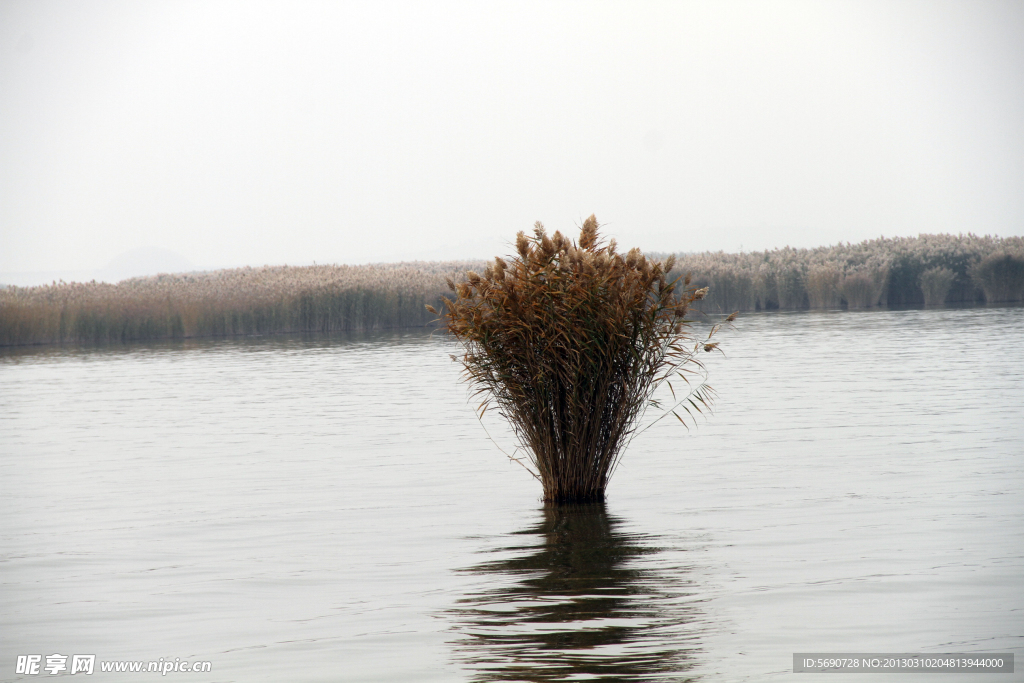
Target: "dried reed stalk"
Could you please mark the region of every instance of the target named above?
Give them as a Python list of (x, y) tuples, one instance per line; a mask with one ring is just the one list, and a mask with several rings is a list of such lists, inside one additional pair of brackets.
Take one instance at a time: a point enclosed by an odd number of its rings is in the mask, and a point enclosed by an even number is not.
[(989, 255), (973, 266), (970, 271), (973, 277), (983, 289), (987, 303), (997, 302), (1018, 301), (1024, 299), (1024, 255), (1001, 252)]
[(936, 267), (924, 271), (919, 278), (919, 283), (923, 293), (925, 306), (940, 306), (944, 304), (947, 296), (956, 278), (956, 273), (948, 268)]
[(682, 283), (666, 279), (675, 257), (657, 264), (634, 249), (624, 255), (617, 253), (614, 239), (605, 245), (599, 237), (596, 217), (586, 219), (577, 244), (557, 232), (549, 237), (539, 222), (532, 238), (520, 231), (516, 243), (518, 254), (507, 261), (497, 257), (482, 275), (469, 271), (464, 283), (448, 282), (456, 297), (446, 300), (440, 322), (466, 349), (460, 360), (467, 380), (484, 399), (479, 408), (481, 416), (492, 405), (509, 421), (544, 487), (544, 499), (559, 502), (600, 500), (622, 452), (647, 407), (661, 405), (652, 397), (657, 387), (678, 376), (691, 385), (689, 393), (667, 411), (683, 421), (679, 407), (691, 416), (709, 406), (713, 396), (697, 353), (717, 348), (710, 339), (719, 327), (713, 326), (707, 338), (698, 342), (690, 332), (689, 306), (706, 295), (707, 289), (692, 289), (688, 276)]

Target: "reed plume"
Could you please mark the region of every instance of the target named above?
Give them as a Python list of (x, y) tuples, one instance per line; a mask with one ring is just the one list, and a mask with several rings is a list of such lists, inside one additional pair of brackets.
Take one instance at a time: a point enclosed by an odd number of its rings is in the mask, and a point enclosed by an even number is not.
[(605, 244), (599, 235), (597, 219), (592, 215), (584, 223), (577, 243), (556, 232), (550, 237), (538, 222), (531, 237), (520, 231), (516, 243), (517, 254), (506, 260), (498, 258), (480, 274), (470, 271), (461, 284), (450, 283), (456, 297), (445, 301), (445, 310), (439, 314), (441, 325), (465, 347), (461, 360), (465, 377), (482, 397), (481, 414), (493, 405), (511, 425), (543, 486), (546, 501), (600, 501), (624, 447), (636, 431), (639, 419), (649, 406), (661, 407), (653, 397), (655, 388), (677, 377), (696, 385), (666, 413), (684, 419), (675, 409), (681, 405), (690, 415), (709, 406), (714, 394), (705, 382), (699, 351), (711, 351), (718, 345), (709, 339), (718, 328), (712, 327), (707, 339), (698, 342), (690, 332), (689, 307), (709, 291), (666, 277), (673, 266), (674, 256), (662, 263), (649, 260), (635, 248), (624, 255), (617, 252), (614, 240)]

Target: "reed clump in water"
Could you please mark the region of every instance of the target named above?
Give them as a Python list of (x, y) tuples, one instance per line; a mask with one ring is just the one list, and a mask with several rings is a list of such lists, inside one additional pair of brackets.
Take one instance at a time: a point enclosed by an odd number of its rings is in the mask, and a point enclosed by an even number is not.
[[(508, 261), (498, 258), (481, 274), (469, 271), (465, 283), (448, 282), (456, 297), (446, 300), (440, 324), (467, 349), (461, 359), (467, 380), (485, 397), (480, 414), (492, 405), (509, 421), (543, 485), (545, 500), (562, 502), (600, 501), (623, 450), (647, 407), (659, 404), (652, 398), (655, 387), (677, 375), (688, 381), (688, 373), (704, 374), (697, 352), (718, 346), (709, 337), (698, 343), (691, 333), (687, 314), (692, 303), (704, 297), (708, 289), (688, 288), (689, 282), (668, 280), (674, 257), (662, 263), (649, 260), (635, 248), (624, 255), (617, 252), (615, 241), (601, 241), (595, 216), (586, 219), (577, 244), (556, 231), (551, 237), (538, 222), (532, 238), (520, 231), (516, 245), (518, 253)], [(699, 411), (710, 404), (713, 393), (702, 381), (684, 398), (686, 409)]]

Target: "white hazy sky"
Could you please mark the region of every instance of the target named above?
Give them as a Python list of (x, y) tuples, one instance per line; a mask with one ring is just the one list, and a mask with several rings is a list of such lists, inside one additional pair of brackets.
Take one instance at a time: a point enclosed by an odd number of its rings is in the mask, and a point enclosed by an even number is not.
[(99, 268), (126, 250), (149, 246), (173, 250), (199, 267), (485, 257), (507, 253), (515, 232), (541, 219), (549, 228), (572, 229), (593, 212), (623, 246), (665, 251), (809, 246), (923, 232), (1024, 233), (1024, 1), (676, 2), (184, 2), (0, 0), (0, 272)]

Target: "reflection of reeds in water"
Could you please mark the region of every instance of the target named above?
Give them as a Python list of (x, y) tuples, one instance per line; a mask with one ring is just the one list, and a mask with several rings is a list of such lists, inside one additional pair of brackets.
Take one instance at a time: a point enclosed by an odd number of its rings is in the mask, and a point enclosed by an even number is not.
[(449, 613), (460, 636), (455, 645), (456, 656), (478, 681), (561, 681), (570, 679), (612, 681), (696, 681), (692, 672), (700, 646), (700, 613), (692, 586), (678, 567), (671, 573), (643, 566), (661, 551), (642, 536), (621, 531), (621, 522), (606, 513), (603, 503), (546, 505), (540, 523), (516, 534), (523, 539), (539, 539), (499, 551), (511, 557), (480, 564), (465, 571), (489, 577), (492, 587), (466, 597)]

